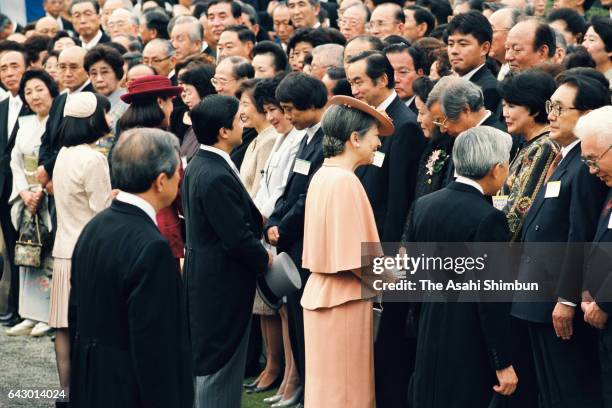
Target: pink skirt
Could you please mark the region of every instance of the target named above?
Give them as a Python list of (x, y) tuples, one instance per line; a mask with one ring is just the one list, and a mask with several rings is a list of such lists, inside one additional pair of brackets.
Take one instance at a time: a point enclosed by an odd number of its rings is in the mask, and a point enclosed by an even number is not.
[(49, 325), (54, 328), (68, 328), (68, 308), (70, 288), (71, 259), (59, 258), (54, 258), (53, 271), (51, 285)]

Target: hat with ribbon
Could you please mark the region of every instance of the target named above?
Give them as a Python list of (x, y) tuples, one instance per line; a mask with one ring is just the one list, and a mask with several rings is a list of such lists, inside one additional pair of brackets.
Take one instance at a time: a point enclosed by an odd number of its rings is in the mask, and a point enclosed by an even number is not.
[(151, 97), (168, 97), (180, 95), (183, 90), (183, 88), (179, 86), (173, 86), (169, 78), (159, 75), (147, 75), (135, 79), (131, 81), (128, 87), (128, 92), (120, 96), (121, 100), (129, 104), (136, 100)]
[(379, 134), (381, 136), (388, 136), (393, 134), (395, 130), (391, 118), (386, 113), (379, 111), (372, 106), (362, 101), (355, 98), (343, 95), (336, 95), (331, 98), (328, 104), (331, 105), (338, 105), (359, 110), (374, 118), (377, 122)]

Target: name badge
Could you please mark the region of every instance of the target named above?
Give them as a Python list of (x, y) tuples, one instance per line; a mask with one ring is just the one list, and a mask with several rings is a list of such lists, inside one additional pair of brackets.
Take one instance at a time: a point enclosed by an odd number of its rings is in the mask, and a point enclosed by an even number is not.
[(311, 163), (308, 161), (300, 159), (296, 159), (293, 170), (296, 173), (308, 176), (310, 168)]
[(379, 168), (382, 167), (385, 157), (385, 153), (378, 151), (377, 150), (374, 154), (373, 165), (379, 167)]
[(612, 229), (612, 214), (611, 214), (608, 224), (608, 229)]
[(559, 196), (561, 185), (561, 181), (556, 181), (552, 182), (548, 182), (546, 187), (545, 198), (555, 198)]
[(497, 209), (501, 211), (502, 210), (506, 207), (508, 200), (509, 196), (505, 195), (497, 195), (492, 197), (493, 201), (493, 206)]

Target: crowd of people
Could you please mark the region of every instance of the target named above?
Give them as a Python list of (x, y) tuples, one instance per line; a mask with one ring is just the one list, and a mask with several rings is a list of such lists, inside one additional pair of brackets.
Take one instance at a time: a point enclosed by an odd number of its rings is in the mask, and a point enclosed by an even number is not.
[[(286, 0), (282, 1), (228, 0), (42, 0), (45, 16), (24, 26), (0, 13), (0, 224), (6, 256), (3, 281), (10, 281), (2, 322), (8, 336), (53, 336), (61, 394), (56, 407), (240, 407), (242, 395), (277, 390), (263, 401), (273, 407), (348, 408), (612, 407), (612, 272), (606, 243), (612, 241), (612, 106), (612, 3), (608, 0), (406, 0)], [(363, 242), (508, 242), (522, 245), (518, 277), (542, 283), (548, 303), (379, 302), (363, 281)], [(282, 252), (290, 257), (301, 279), (300, 289), (271, 300), (261, 281)], [(568, 249), (557, 257), (540, 251), (537, 243), (564, 244)], [(584, 251), (575, 251), (575, 243), (588, 243)]]

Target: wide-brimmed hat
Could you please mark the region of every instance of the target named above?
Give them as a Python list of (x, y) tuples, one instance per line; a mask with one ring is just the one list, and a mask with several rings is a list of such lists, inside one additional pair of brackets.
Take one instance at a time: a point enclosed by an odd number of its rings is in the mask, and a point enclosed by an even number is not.
[(302, 285), (301, 277), (297, 268), (288, 254), (283, 252), (275, 256), (272, 264), (265, 273), (257, 278), (257, 290), (264, 303), (273, 309), (278, 310), (282, 305), (282, 298), (300, 289)]
[(388, 136), (393, 134), (395, 129), (394, 128), (391, 118), (383, 112), (378, 111), (372, 106), (362, 101), (352, 97), (341, 95), (336, 95), (331, 98), (328, 105), (342, 105), (351, 108), (357, 109), (373, 117), (377, 121), (379, 134), (381, 136)]
[(149, 75), (137, 78), (130, 82), (128, 88), (128, 92), (121, 96), (121, 100), (129, 104), (130, 103), (137, 99), (149, 97), (163, 97), (176, 96), (180, 95), (183, 90), (183, 88), (179, 86), (173, 86), (169, 78), (158, 75)]

